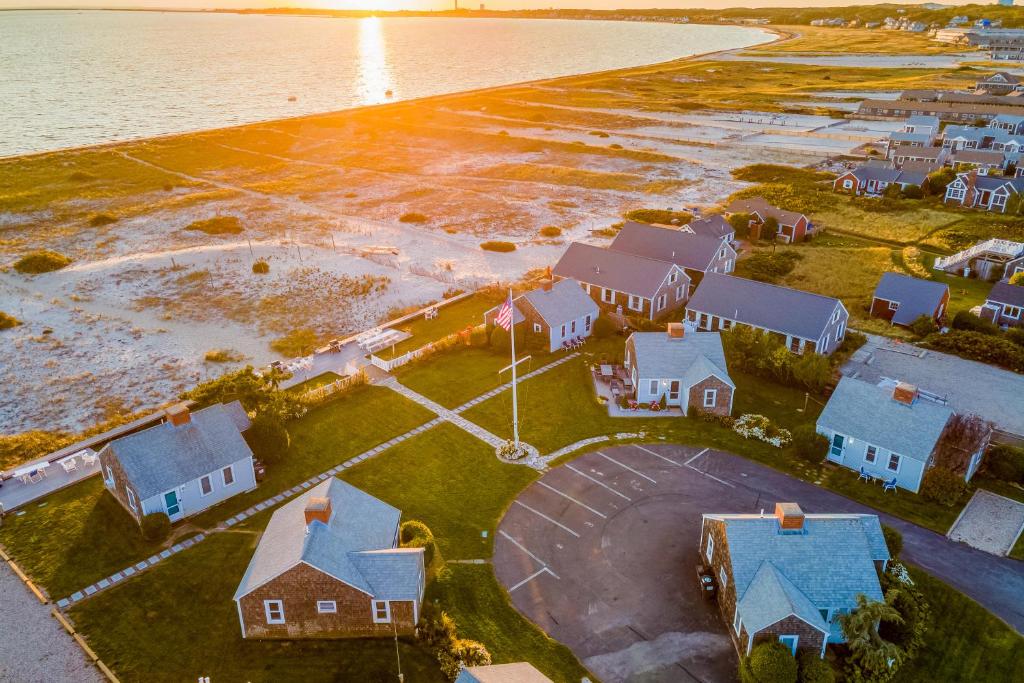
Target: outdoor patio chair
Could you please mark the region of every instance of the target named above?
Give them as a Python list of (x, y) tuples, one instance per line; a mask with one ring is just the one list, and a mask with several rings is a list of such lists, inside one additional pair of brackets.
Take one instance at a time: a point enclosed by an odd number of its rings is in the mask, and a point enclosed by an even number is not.
[(26, 476), (28, 483), (34, 483), (40, 481), (43, 477), (43, 472), (38, 469), (29, 472)]
[(97, 461), (98, 455), (94, 453), (87, 453), (82, 456), (83, 464), (87, 466), (93, 466)]
[(872, 477), (862, 466), (859, 471), (858, 479), (863, 480), (870, 482), (872, 481)]
[(897, 479), (894, 477), (890, 480), (883, 482), (883, 493), (891, 490), (895, 493), (897, 488), (896, 483)]
[(61, 461), (60, 463), (65, 472), (69, 473), (77, 469), (77, 465), (76, 458), (73, 456)]

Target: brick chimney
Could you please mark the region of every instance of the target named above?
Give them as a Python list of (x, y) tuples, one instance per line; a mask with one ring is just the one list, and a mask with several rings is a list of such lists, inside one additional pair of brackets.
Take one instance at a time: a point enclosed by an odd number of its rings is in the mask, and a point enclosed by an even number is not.
[(916, 386), (905, 382), (899, 382), (894, 388), (892, 397), (895, 401), (909, 406), (914, 404), (918, 396), (918, 390)]
[(183, 403), (180, 403), (175, 405), (168, 407), (165, 412), (167, 419), (173, 426), (178, 427), (189, 424), (191, 420), (190, 411), (187, 405)]
[(683, 339), (685, 336), (685, 327), (683, 323), (671, 322), (667, 326), (667, 336), (671, 339)]
[(553, 285), (553, 281), (549, 278), (545, 278), (545, 279), (541, 281), (542, 290), (549, 293), (552, 289)]
[(790, 531), (798, 531), (803, 529), (804, 521), (804, 513), (797, 503), (776, 503), (775, 510), (775, 515), (779, 523), (780, 529)]
[(967, 175), (966, 182), (967, 188), (965, 192), (965, 197), (963, 203), (964, 206), (973, 206), (975, 198), (977, 192), (976, 185), (978, 173), (977, 168), (972, 168)]
[(318, 521), (324, 524), (328, 524), (332, 513), (332, 508), (330, 499), (325, 497), (310, 497), (307, 502), (304, 511), (305, 520), (307, 527), (314, 521)]

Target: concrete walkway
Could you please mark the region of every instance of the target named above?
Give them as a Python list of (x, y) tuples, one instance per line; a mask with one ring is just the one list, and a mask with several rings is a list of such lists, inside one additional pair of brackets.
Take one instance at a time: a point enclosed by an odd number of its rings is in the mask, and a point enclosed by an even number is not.
[(452, 411), (400, 383), (393, 376), (378, 383), (378, 386), (382, 386), (390, 389), (433, 412), (442, 419), (453, 424), (495, 448), (501, 446), (505, 441), (487, 430), (469, 421)]

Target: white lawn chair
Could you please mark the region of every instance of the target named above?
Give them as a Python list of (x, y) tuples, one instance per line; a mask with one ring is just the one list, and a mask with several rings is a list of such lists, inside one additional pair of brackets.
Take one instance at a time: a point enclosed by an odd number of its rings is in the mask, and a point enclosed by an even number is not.
[(76, 458), (73, 454), (72, 456), (66, 458), (59, 461), (60, 464), (66, 473), (69, 473), (76, 470), (77, 466)]
[(95, 465), (98, 459), (98, 454), (94, 453), (86, 453), (82, 455), (83, 464), (86, 466), (90, 466)]

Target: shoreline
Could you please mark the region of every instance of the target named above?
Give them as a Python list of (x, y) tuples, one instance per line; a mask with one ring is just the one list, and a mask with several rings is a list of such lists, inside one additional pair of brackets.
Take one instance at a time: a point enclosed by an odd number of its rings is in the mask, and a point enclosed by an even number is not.
[[(499, 85), (405, 99), (389, 102), (268, 119), (260, 119), (232, 125), (128, 138), (99, 143), (57, 148), (50, 150), (4, 156), (0, 155), (0, 164), (43, 157), (50, 155), (108, 149), (127, 144), (185, 136), (199, 135), (213, 132), (234, 130), (256, 125), (263, 125), (278, 122), (290, 122), (335, 116), (348, 112), (363, 112), (375, 110), (385, 110), (398, 106), (442, 101), (451, 98), (489, 94), (511, 88), (545, 85), (570, 79), (599, 76), (610, 76), (638, 69), (650, 69), (780, 43), (800, 35), (774, 26), (739, 27), (771, 34), (774, 38), (751, 46), (709, 51), (654, 63), (522, 81)], [(122, 10), (110, 8), (84, 11), (165, 11), (153, 9)], [(220, 13), (212, 11), (191, 10), (175, 10), (182, 13)], [(225, 13), (244, 15), (254, 13), (224, 10)], [(294, 16), (287, 14), (265, 13), (264, 16)], [(715, 24), (684, 24), (688, 26), (718, 26)], [(581, 19), (563, 19), (567, 21), (586, 21)], [(41, 8), (27, 11), (45, 11)], [(437, 17), (442, 18), (464, 18), (460, 17)]]

